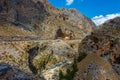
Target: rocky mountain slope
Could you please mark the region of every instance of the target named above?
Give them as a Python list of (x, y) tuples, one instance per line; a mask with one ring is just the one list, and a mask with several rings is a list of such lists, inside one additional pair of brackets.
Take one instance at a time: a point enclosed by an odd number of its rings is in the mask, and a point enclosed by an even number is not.
[[(119, 71), (120, 73), (120, 32), (119, 34), (120, 28), (120, 24), (119, 26), (120, 21), (120, 17), (117, 17), (114, 19), (109, 20), (100, 26), (99, 25), (99, 29), (94, 32), (90, 35), (88, 36), (84, 39), (83, 40), (79, 45), (79, 52), (85, 52), (89, 54), (95, 54), (97, 58), (98, 56), (100, 57), (106, 61), (110, 63), (103, 63), (103, 65), (101, 61), (100, 63), (102, 64), (101, 66), (103, 67), (104, 65), (111, 64), (108, 66), (112, 67), (112, 68), (115, 72), (112, 73), (118, 73), (116, 74), (120, 75)], [(87, 60), (90, 61), (96, 62), (96, 59), (92, 60), (94, 57), (91, 57), (91, 60)], [(120, 78), (116, 79), (108, 78), (111, 80), (117, 80)], [(107, 72), (108, 74), (106, 75), (109, 75), (109, 72)], [(104, 79), (99, 79), (102, 80), (106, 80)], [(89, 64), (84, 65), (86, 66)], [(92, 64), (91, 66), (93, 66)], [(107, 68), (106, 69), (107, 71)]]
[[(89, 19), (83, 15), (78, 12), (77, 10), (73, 9), (59, 9), (55, 8), (50, 4), (49, 4), (47, 0), (12, 0), (1, 0), (0, 3), (0, 20), (1, 20), (7, 24), (11, 26), (15, 26), (19, 28), (21, 28), (28, 31), (30, 32), (28, 33), (32, 32), (37, 35), (40, 39), (55, 39), (60, 37), (63, 38), (67, 37), (73, 39), (84, 39), (82, 38), (89, 34), (90, 34), (91, 31), (93, 31), (93, 27), (95, 27), (94, 23)], [(3, 25), (5, 24), (0, 23)], [(14, 33), (13, 36), (15, 35)], [(35, 37), (37, 36), (32, 36)], [(28, 36), (27, 34), (26, 36)]]
[(76, 65), (78, 65), (78, 72), (77, 72), (75, 77), (74, 80), (119, 80), (120, 79), (116, 72), (113, 70), (111, 65), (106, 61), (102, 59), (98, 56), (95, 54), (88, 54), (90, 55), (86, 55), (88, 56)]
[(81, 14), (75, 9), (59, 9), (54, 7), (46, 0), (0, 0), (0, 80), (120, 80), (119, 76), (120, 74), (120, 56), (119, 51), (120, 53), (120, 38), (119, 40), (120, 35), (119, 31), (120, 29), (119, 25), (120, 19), (119, 17), (112, 20), (107, 21), (96, 30), (95, 30), (95, 24), (88, 18)]
[[(41, 40), (39, 41), (29, 41), (5, 42), (1, 42), (0, 45), (0, 79), (2, 79), (4, 75), (5, 79), (2, 80), (5, 80), (11, 77), (12, 79), (9, 80), (13, 80), (20, 79), (27, 80), (25, 79), (30, 80), (28, 79), (32, 80), (34, 79), (38, 80), (42, 78), (45, 78), (45, 80), (59, 79), (59, 69), (63, 68), (65, 69), (73, 64), (73, 60), (76, 56), (77, 54), (76, 49), (77, 51), (78, 47), (79, 40), (73, 41), (69, 41), (69, 40), (65, 42), (61, 40)], [(9, 74), (7, 74), (7, 70), (9, 73), (9, 69), (12, 73), (10, 77)], [(70, 47), (71, 43), (74, 47), (75, 48)], [(8, 67), (7, 69), (5, 68)], [(8, 64), (10, 65), (7, 65)]]
[[(59, 71), (60, 69), (67, 73), (67, 68), (73, 69), (72, 68), (73, 63), (74, 65), (74, 58), (76, 58), (78, 54), (78, 45), (81, 40), (87, 35), (91, 34), (91, 32), (93, 32), (95, 25), (92, 21), (74, 9), (61, 9), (55, 8), (46, 0), (0, 0), (0, 80), (52, 80), (59, 80)], [(54, 39), (58, 39), (59, 40), (54, 40)]]

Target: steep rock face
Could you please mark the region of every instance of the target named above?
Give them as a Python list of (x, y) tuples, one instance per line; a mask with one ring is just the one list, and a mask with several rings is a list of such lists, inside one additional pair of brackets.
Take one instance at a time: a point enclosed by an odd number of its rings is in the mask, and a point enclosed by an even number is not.
[[(73, 9), (61, 9), (55, 8), (51, 5), (49, 4), (47, 0), (12, 0), (1, 0), (0, 3), (0, 20), (2, 20), (6, 22), (16, 26), (24, 29), (27, 30), (35, 32), (40, 38), (45, 39), (56, 39), (57, 31), (60, 27), (62, 31), (64, 34), (59, 38), (64, 38), (67, 37), (71, 39), (77, 39), (75, 38), (84, 39), (82, 38), (89, 34), (93, 31), (93, 27), (95, 27), (94, 23), (89, 19), (83, 15), (78, 12), (77, 10)], [(61, 35), (57, 36), (57, 37), (58, 38)]]
[(120, 27), (119, 25), (120, 21), (120, 17), (117, 17), (117, 18), (110, 20), (106, 22), (102, 25), (100, 26), (98, 30), (95, 31), (95, 32), (88, 36), (80, 43), (79, 48), (79, 52), (85, 52), (89, 54), (96, 54), (109, 62), (115, 71), (120, 75), (119, 70), (120, 72), (120, 65), (119, 61), (120, 57), (120, 33), (119, 34)]
[[(85, 15), (80, 14), (77, 10), (73, 9), (54, 9), (54, 11), (53, 9), (51, 13), (50, 11), (51, 15), (46, 19), (45, 18), (42, 24), (43, 26), (44, 24), (45, 30), (46, 31), (47, 31), (45, 35), (44, 33), (45, 37), (49, 36), (52, 39), (57, 39), (55, 38), (61, 37), (59, 38), (65, 39), (65, 37), (67, 37), (71, 39), (84, 39), (82, 38), (91, 33), (92, 32), (94, 27), (95, 27), (94, 23), (89, 19), (84, 16)], [(58, 35), (57, 33), (60, 28), (63, 34)], [(52, 34), (47, 34), (51, 32), (52, 32)], [(57, 34), (57, 37), (56, 36)]]
[[(44, 19), (45, 15), (47, 15), (47, 13), (46, 9), (44, 5), (41, 1), (37, 0), (23, 0), (25, 1), (21, 0), (1, 0), (0, 3), (1, 7), (0, 5), (0, 18), (13, 23), (16, 25), (22, 26), (24, 29), (31, 30), (31, 32), (34, 28), (30, 26), (31, 25), (29, 24), (34, 24), (36, 20), (40, 20)], [(27, 26), (28, 24), (29, 26)]]
[(30, 24), (30, 23), (34, 23), (34, 21), (40, 18), (43, 19), (41, 18), (45, 16), (44, 15), (48, 12), (46, 12), (46, 9), (44, 5), (41, 1), (37, 0), (23, 0), (25, 1), (21, 0), (1, 0), (0, 2), (1, 6), (0, 7), (0, 11), (1, 15), (5, 15), (2, 17), (4, 17), (8, 20), (10, 20), (14, 22), (14, 21), (18, 21), (18, 22)]

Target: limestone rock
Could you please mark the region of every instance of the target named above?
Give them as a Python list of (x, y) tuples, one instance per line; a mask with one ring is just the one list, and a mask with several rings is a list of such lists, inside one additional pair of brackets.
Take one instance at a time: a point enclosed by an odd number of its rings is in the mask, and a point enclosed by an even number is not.
[(120, 61), (120, 52), (119, 54), (120, 50), (120, 34), (119, 32), (120, 28), (119, 24), (120, 20), (120, 17), (117, 17), (117, 18), (109, 20), (100, 26), (99, 25), (99, 29), (98, 29), (90, 35), (88, 36), (84, 39), (83, 40), (79, 45), (79, 52), (85, 52), (89, 54), (96, 54), (109, 62), (115, 71), (119, 74), (120, 68), (119, 69)]
[[(0, 3), (0, 20), (4, 21), (6, 25), (8, 23), (17, 27), (20, 28), (33, 32), (41, 39), (57, 39), (55, 38), (56, 36), (54, 35), (57, 35), (56, 31), (60, 26), (63, 33), (61, 37), (61, 38), (65, 39), (63, 38), (67, 37), (71, 39), (81, 39), (92, 32), (95, 26), (95, 25), (91, 20), (80, 13), (77, 10), (73, 9), (61, 9), (55, 8), (46, 0), (11, 0), (1, 0)], [(58, 36), (60, 36), (59, 34)]]
[(74, 80), (85, 80), (83, 79), (88, 80), (108, 80), (106, 79), (110, 80), (109, 79), (115, 80), (113, 79), (118, 80), (120, 79), (120, 78), (114, 70), (113, 70), (111, 65), (106, 61), (101, 58), (95, 54), (88, 54), (88, 55), (85, 59), (78, 63), (78, 72), (77, 72), (75, 77)]
[[(76, 57), (77, 53), (77, 52), (68, 44), (72, 42), (71, 41), (67, 41), (69, 42), (67, 43), (61, 40), (49, 40), (45, 41), (41, 40), (42, 41), (30, 41), (10, 42), (0, 43), (0, 63), (5, 62), (3, 63), (10, 64), (12, 67), (14, 77), (16, 79), (20, 78), (21, 79), (25, 79), (36, 78), (38, 80), (43, 78), (40, 77), (42, 77), (46, 78), (46, 75), (51, 74), (51, 77), (50, 76), (48, 77), (47, 78), (59, 78), (59, 75), (58, 75), (55, 77), (54, 75), (58, 74), (60, 69), (64, 67), (65, 68), (69, 67), (73, 63), (73, 59)], [(56, 68), (58, 72), (53, 72), (56, 71)]]
[(13, 80), (13, 71), (11, 67), (9, 67), (11, 66), (3, 63), (0, 63), (0, 80), (5, 80), (10, 79), (8, 80)]

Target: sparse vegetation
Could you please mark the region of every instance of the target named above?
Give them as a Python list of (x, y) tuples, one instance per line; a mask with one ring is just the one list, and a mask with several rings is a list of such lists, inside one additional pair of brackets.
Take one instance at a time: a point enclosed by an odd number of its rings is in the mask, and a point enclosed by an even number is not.
[(32, 36), (37, 36), (35, 34), (29, 31), (28, 31), (21, 29), (18, 28), (14, 26), (8, 26), (3, 24), (2, 26), (0, 23), (0, 35), (3, 36), (27, 36), (31, 35)]
[(74, 59), (74, 62), (72, 66), (72, 70), (68, 69), (67, 68), (67, 73), (64, 75), (61, 69), (59, 72), (59, 80), (73, 80), (74, 77), (76, 72), (78, 71), (77, 64), (77, 62), (79, 62), (84, 59), (87, 55), (87, 53), (83, 52), (81, 53), (80, 53), (77, 59)]
[(78, 71), (77, 65), (77, 61), (78, 60), (74, 59), (74, 62), (72, 66), (72, 70), (68, 69), (67, 68), (67, 73), (64, 75), (61, 69), (59, 72), (59, 80), (73, 80), (74, 77), (76, 72)]
[(45, 69), (45, 60), (41, 60), (39, 64), (41, 69), (43, 69), (41, 68)]

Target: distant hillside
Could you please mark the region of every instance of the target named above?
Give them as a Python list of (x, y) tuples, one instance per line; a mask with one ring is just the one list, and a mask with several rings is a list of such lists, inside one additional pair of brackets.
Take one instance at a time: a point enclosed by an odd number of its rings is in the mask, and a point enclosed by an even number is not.
[(99, 32), (101, 32), (101, 34), (111, 35), (112, 37), (112, 35), (115, 36), (120, 36), (120, 17), (115, 17), (117, 18), (111, 19), (107, 21), (103, 24), (98, 27), (100, 27)]

